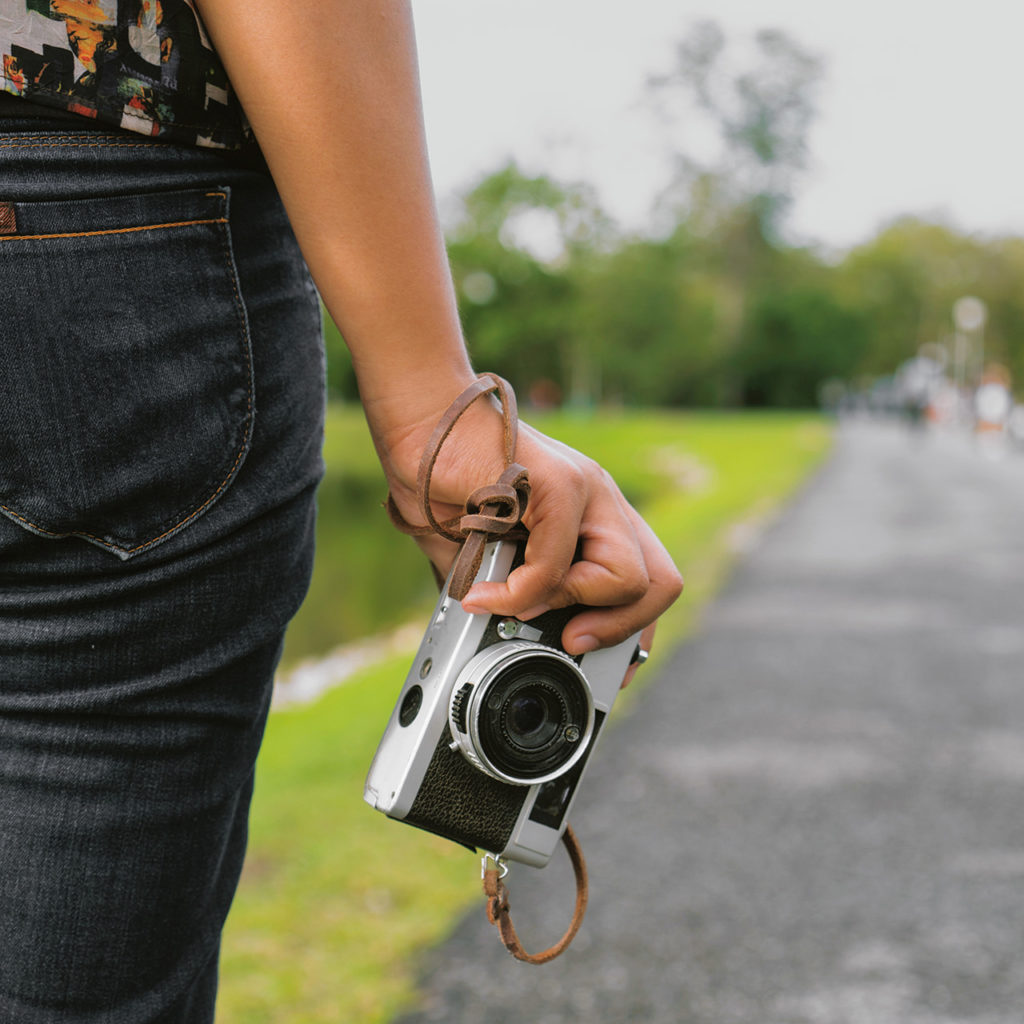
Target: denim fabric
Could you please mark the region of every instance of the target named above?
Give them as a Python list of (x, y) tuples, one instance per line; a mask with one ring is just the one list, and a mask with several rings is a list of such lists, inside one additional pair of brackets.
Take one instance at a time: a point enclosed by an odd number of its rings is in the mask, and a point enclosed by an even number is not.
[(0, 241), (0, 1024), (206, 1024), (212, 1020), (220, 933), (242, 866), (253, 772), (285, 626), (304, 596), (311, 568), (315, 487), (322, 472), (323, 366), (319, 302), (267, 173), (215, 153), (106, 130), (0, 119), (0, 203), (13, 205), (15, 230)]

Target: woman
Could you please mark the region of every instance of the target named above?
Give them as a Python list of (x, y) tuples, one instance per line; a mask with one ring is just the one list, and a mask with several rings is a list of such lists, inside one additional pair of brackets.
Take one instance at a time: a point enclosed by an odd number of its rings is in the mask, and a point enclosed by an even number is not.
[[(323, 414), (318, 292), (351, 348), (366, 417), (397, 509), (407, 521), (420, 522), (415, 493), (417, 464), (436, 420), (475, 376), (466, 353), (430, 184), (422, 130), (411, 14), (406, 0), (350, 0), (337, 4), (202, 0), (198, 3), (100, 0), (0, 0), (5, 102), (0, 109), (0, 272), (4, 283), (0, 444), (0, 918), (0, 1022), (196, 1023), (212, 1020), (219, 935), (241, 868), (253, 768), (284, 628), (306, 592)], [(538, 432), (523, 428), (516, 457), (531, 473), (526, 562), (503, 583), (476, 585), (463, 602), (469, 610), (528, 617), (576, 601), (593, 607), (567, 624), (562, 643), (573, 654), (614, 643), (654, 621), (681, 590), (680, 577), (660, 544), (599, 465)], [(496, 406), (480, 401), (459, 421), (434, 470), (432, 496), (438, 514), (455, 514), (476, 486), (496, 480), (502, 468), (502, 421)], [(453, 559), (453, 544), (432, 536), (419, 541), (442, 572)]]

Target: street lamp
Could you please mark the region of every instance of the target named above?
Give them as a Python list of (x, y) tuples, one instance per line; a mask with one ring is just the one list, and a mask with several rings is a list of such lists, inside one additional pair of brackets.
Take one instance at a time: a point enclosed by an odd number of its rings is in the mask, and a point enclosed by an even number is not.
[(979, 377), (984, 367), (984, 328), (987, 318), (987, 307), (981, 299), (973, 296), (962, 296), (953, 303), (953, 317), (956, 328), (953, 356), (954, 380), (958, 393), (962, 392), (971, 369), (969, 364), (975, 362), (972, 358), (972, 349), (976, 348), (977, 373)]

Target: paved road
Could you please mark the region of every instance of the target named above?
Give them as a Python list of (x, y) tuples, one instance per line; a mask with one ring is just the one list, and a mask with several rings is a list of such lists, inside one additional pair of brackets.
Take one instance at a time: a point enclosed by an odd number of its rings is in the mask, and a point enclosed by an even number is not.
[[(592, 872), (592, 902), (583, 931), (567, 955), (547, 967), (529, 967), (509, 959), (480, 911), (463, 921), (451, 941), (425, 958), (422, 1009), (403, 1023), (558, 1024), (573, 1021), (672, 1024), (1020, 1024), (1024, 1019), (1024, 455), (992, 463), (966, 443), (860, 426), (843, 431), (833, 460), (744, 563), (706, 618), (704, 626), (604, 741), (585, 782), (574, 817)], [(560, 935), (571, 905), (571, 877), (561, 855), (545, 871), (515, 870), (510, 880), (515, 918), (528, 946)]]

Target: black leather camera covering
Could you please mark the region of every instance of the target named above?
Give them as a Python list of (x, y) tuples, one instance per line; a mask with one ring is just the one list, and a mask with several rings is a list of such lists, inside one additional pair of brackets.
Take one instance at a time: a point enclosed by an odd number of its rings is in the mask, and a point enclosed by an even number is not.
[(414, 803), (404, 821), (473, 849), (501, 852), (507, 845), (530, 788), (509, 784), (493, 778), (471, 765), (461, 753), (450, 749), (451, 736), (446, 726), (442, 733)]

